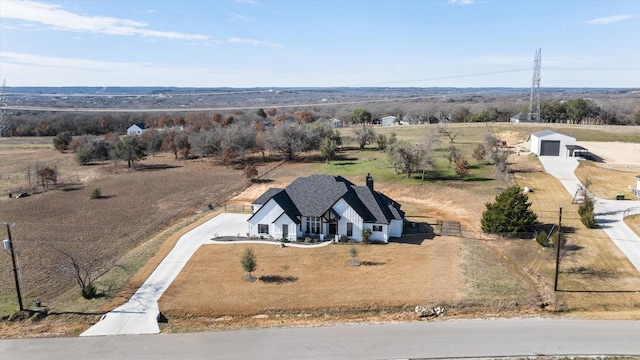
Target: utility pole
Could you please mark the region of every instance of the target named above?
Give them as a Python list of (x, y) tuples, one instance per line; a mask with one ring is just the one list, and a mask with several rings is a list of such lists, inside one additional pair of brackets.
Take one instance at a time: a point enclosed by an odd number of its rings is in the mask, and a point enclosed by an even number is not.
[(6, 223), (6, 226), (8, 238), (3, 241), (5, 250), (9, 250), (11, 255), (13, 268), (14, 277), (16, 288), (19, 306), (19, 310), (22, 311), (24, 310), (21, 293), (19, 280), (18, 271), (16, 264), (15, 252), (13, 247), (10, 229), (10, 224)]
[(559, 205), (559, 211), (558, 228), (557, 233), (558, 231), (558, 235), (556, 243), (556, 265), (555, 272), (554, 291), (558, 291), (558, 281), (559, 271), (560, 255), (560, 251), (562, 240), (562, 230), (561, 225), (562, 215), (562, 211), (563, 207)]

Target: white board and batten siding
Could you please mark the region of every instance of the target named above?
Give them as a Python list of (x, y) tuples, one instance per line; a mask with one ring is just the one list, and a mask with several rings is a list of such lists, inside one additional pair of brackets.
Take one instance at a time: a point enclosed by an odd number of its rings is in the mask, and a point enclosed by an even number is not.
[[(268, 234), (258, 232), (258, 224), (265, 224), (269, 225), (269, 233), (272, 237), (276, 238), (275, 233), (275, 225), (272, 223), (283, 213), (283, 209), (277, 204), (275, 200), (271, 199), (261, 207), (259, 212), (254, 213), (254, 216), (252, 220), (249, 224), (249, 233), (252, 234), (266, 235)], [(293, 229), (295, 232), (295, 227)], [(281, 235), (281, 229), (280, 232)]]
[[(370, 241), (383, 242), (387, 243), (388, 241), (388, 225), (384, 224), (365, 223), (364, 225), (364, 229), (368, 229), (371, 230)], [(381, 227), (381, 231), (376, 231), (375, 232), (374, 227)]]
[[(297, 241), (298, 233), (298, 225), (283, 212), (270, 226), (270, 231), (271, 235), (276, 239), (280, 239), (284, 237), (289, 241), (293, 242)], [(285, 224), (287, 227), (287, 235), (283, 234), (283, 227)], [(271, 231), (272, 227), (274, 231)]]
[(362, 241), (363, 220), (357, 213), (344, 199), (340, 199), (333, 206), (334, 211), (340, 216), (340, 220), (338, 222), (338, 234), (346, 236), (347, 232), (347, 223), (352, 223), (353, 229), (352, 227), (353, 232), (350, 238), (357, 241)]
[(388, 232), (388, 236), (391, 237), (401, 237), (403, 232), (404, 222), (403, 220), (395, 219), (390, 221)]

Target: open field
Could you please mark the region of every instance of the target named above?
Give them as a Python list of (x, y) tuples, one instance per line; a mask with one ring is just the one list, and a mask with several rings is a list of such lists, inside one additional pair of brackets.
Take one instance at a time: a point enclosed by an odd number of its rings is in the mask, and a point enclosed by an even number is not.
[[(479, 233), (479, 221), (486, 202), (492, 201), (498, 189), (508, 185), (493, 179), (491, 166), (475, 165), (465, 180), (452, 175), (441, 152), (449, 146), (448, 139), (441, 137), (434, 156), (440, 170), (422, 184), (419, 173), (407, 180), (386, 164), (386, 154), (369, 146), (363, 150), (350, 149), (339, 153), (340, 157), (327, 165), (314, 154), (305, 154), (297, 161), (286, 163), (270, 172), (265, 181), (246, 187), (240, 171), (204, 160), (174, 161), (172, 156), (163, 154), (144, 160), (136, 171), (127, 171), (121, 163), (116, 173), (113, 163), (82, 167), (75, 165), (72, 155), (52, 151), (45, 142), (31, 146), (27, 140), (16, 146), (0, 141), (0, 174), (26, 174), (25, 165), (39, 161), (57, 165), (62, 175), (78, 181), (23, 199), (9, 199), (4, 194), (26, 184), (0, 179), (0, 220), (16, 222), (11, 231), (20, 256), (25, 302), (29, 308), (40, 299), (50, 312), (99, 314), (125, 299), (171, 248), (181, 228), (205, 217), (194, 212), (208, 204), (226, 201), (248, 204), (269, 187), (284, 187), (296, 177), (313, 173), (340, 174), (360, 185), (368, 172), (374, 176), (376, 188), (401, 203), (410, 221), (456, 220), (462, 222), (465, 238), (434, 237), (418, 244), (396, 243), (383, 246), (359, 246), (360, 259), (370, 264), (356, 269), (346, 266), (348, 247), (335, 245), (321, 250), (258, 248), (258, 274), (266, 280), (251, 284), (243, 283), (238, 253), (245, 247), (203, 246), (160, 302), (162, 310), (173, 316), (163, 331), (183, 331), (195, 328), (281, 323), (272, 314), (309, 313), (313, 321), (378, 318), (381, 309), (388, 309), (388, 321), (398, 314), (415, 319), (411, 306), (444, 304), (454, 313), (495, 314), (505, 311), (534, 312), (541, 303), (549, 303), (547, 309), (569, 311), (582, 316), (640, 318), (640, 277), (601, 230), (584, 230), (575, 214), (577, 207), (557, 180), (544, 173), (537, 159), (517, 150), (530, 132), (550, 127), (584, 140), (639, 141), (640, 128), (557, 126), (541, 127), (491, 123), (492, 131), (516, 150), (510, 159), (513, 176), (518, 185), (533, 188), (530, 198), (542, 224), (556, 223), (558, 205), (565, 205), (564, 225), (570, 230), (569, 243), (575, 246), (564, 254), (560, 279), (562, 293), (551, 292), (553, 281), (553, 251), (528, 240), (502, 240)], [(63, 270), (56, 248), (104, 257), (127, 264), (126, 271), (117, 270), (98, 284), (110, 296), (90, 301), (82, 300), (72, 277)], [(467, 157), (490, 129), (486, 124), (452, 125), (463, 129), (453, 144)], [(41, 330), (45, 336), (75, 334), (97, 317), (72, 315), (70, 319), (57, 316), (69, 330), (56, 334), (55, 317), (26, 327), (50, 324), (53, 329)], [(17, 306), (10, 275), (0, 278), (0, 314), (10, 314)], [(398, 139), (417, 140), (436, 125), (375, 128), (381, 133), (396, 132)], [(89, 193), (93, 187), (100, 187), (105, 198), (90, 201)], [(10, 258), (0, 257), (0, 271), (10, 274)], [(0, 333), (11, 333), (6, 322), (0, 322)], [(212, 320), (228, 315), (238, 322)], [(251, 315), (270, 314), (267, 318), (252, 319)], [(287, 321), (308, 321), (292, 315)], [(594, 172), (594, 188), (600, 187)]]
[[(11, 230), (15, 248), (19, 254), (24, 302), (30, 308), (35, 300), (40, 300), (52, 311), (66, 311), (66, 299), (60, 303), (60, 296), (69, 290), (78, 291), (73, 276), (65, 266), (65, 258), (59, 251), (67, 252), (80, 259), (103, 259), (106, 265), (135, 250), (153, 235), (184, 218), (194, 215), (197, 210), (211, 203), (221, 203), (245, 186), (239, 171), (210, 164), (206, 161), (180, 162), (165, 154), (149, 158), (135, 171), (129, 171), (120, 164), (116, 172), (113, 163), (83, 167), (76, 166), (72, 154), (62, 154), (51, 149), (29, 150), (19, 148), (0, 152), (0, 174), (24, 174), (24, 166), (37, 162), (58, 166), (64, 183), (55, 188), (20, 199), (7, 198), (6, 192), (29, 184), (2, 181), (2, 197), (0, 201), (0, 220), (15, 223)], [(1, 302), (5, 311), (16, 306), (12, 276), (2, 276), (0, 280)], [(128, 274), (114, 275), (116, 283), (101, 285), (115, 289), (121, 287), (146, 260), (156, 249), (129, 264), (128, 268), (117, 270)], [(10, 258), (3, 255), (0, 259), (1, 272), (10, 274)], [(99, 199), (89, 199), (92, 188), (100, 188), (103, 196)], [(66, 183), (65, 176), (80, 180)], [(95, 309), (100, 300), (96, 300), (89, 306)]]

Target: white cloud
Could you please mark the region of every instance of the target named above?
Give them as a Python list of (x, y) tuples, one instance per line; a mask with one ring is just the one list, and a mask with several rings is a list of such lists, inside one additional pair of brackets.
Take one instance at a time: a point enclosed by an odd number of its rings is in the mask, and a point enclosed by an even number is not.
[(3, 64), (8, 64), (25, 65), (34, 67), (57, 68), (80, 70), (89, 70), (98, 72), (113, 71), (117, 71), (125, 67), (130, 68), (140, 65), (122, 62), (110, 62), (70, 58), (51, 57), (28, 54), (9, 52), (0, 52), (0, 56)]
[(449, 5), (450, 4), (457, 5), (470, 5), (474, 3), (474, 0), (448, 0)]
[(208, 40), (209, 36), (198, 34), (191, 34), (172, 31), (163, 31), (148, 29), (146, 23), (126, 19), (98, 16), (89, 16), (78, 14), (65, 10), (59, 5), (30, 1), (3, 0), (0, 16), (5, 19), (15, 19), (39, 23), (58, 30), (97, 33), (116, 35), (124, 35), (187, 40)]
[(234, 37), (228, 39), (228, 42), (233, 43), (241, 43), (255, 45), (266, 46), (275, 48), (279, 48), (284, 47), (280, 44), (264, 41), (252, 39), (246, 39)]
[(633, 15), (628, 14), (624, 14), (622, 15), (618, 15), (606, 17), (592, 19), (585, 22), (586, 24), (593, 25), (604, 25), (618, 22), (630, 19), (636, 17)]
[(235, 13), (230, 13), (229, 15), (232, 21), (246, 22), (251, 20), (249, 17)]

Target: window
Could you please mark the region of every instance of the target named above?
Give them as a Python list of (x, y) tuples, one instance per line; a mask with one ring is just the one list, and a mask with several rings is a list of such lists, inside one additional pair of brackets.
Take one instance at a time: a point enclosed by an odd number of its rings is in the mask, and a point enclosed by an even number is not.
[(321, 225), (321, 221), (320, 217), (307, 217), (306, 224), (307, 222), (307, 233), (315, 234), (319, 234), (320, 232)]
[(269, 234), (269, 225), (267, 224), (258, 224), (258, 233), (263, 234)]
[(382, 228), (384, 228), (380, 225), (373, 225), (373, 231), (378, 232), (382, 232)]
[(350, 237), (351, 236), (353, 236), (353, 224), (351, 223), (347, 223), (347, 233), (346, 235)]

